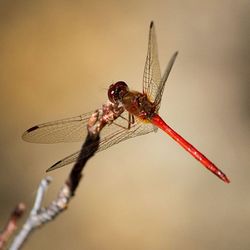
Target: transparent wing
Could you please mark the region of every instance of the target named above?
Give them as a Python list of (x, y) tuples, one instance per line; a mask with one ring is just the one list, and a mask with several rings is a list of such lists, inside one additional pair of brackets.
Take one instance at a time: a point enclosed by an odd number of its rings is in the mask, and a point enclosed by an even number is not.
[(148, 49), (145, 66), (144, 68), (143, 81), (143, 93), (147, 94), (147, 95), (151, 102), (154, 102), (158, 92), (159, 87), (161, 80), (161, 75), (159, 61), (158, 57), (157, 44), (155, 30), (153, 22), (151, 22), (150, 27), (149, 34)]
[(27, 130), (22, 136), (23, 140), (30, 142), (37, 143), (43, 143), (47, 144), (63, 142), (74, 142), (83, 141), (86, 136), (87, 132), (87, 128), (86, 126), (88, 121), (90, 117), (93, 112), (88, 113), (73, 117), (45, 123), (37, 125)]
[(170, 73), (174, 63), (178, 54), (178, 51), (176, 51), (171, 58), (169, 62), (162, 78), (158, 87), (158, 89), (156, 93), (156, 96), (154, 102), (155, 103), (157, 107), (157, 111), (159, 110), (160, 106), (161, 100), (163, 93), (165, 85), (166, 82)]
[[(128, 120), (125, 118), (128, 117), (128, 112), (124, 110), (123, 116), (116, 119), (115, 122), (110, 125), (107, 125), (102, 129), (101, 134), (101, 138), (99, 146), (99, 149), (96, 151), (99, 152), (108, 148), (118, 143), (134, 137), (146, 134), (157, 130), (155, 126), (150, 123), (141, 122), (141, 121), (136, 118), (135, 123), (131, 125), (129, 129), (128, 128)], [(78, 159), (80, 152), (79, 150), (78, 152), (74, 153), (63, 159), (54, 164), (51, 168), (48, 169), (48, 171), (56, 169), (64, 166), (74, 162)], [(90, 151), (89, 154), (91, 153)]]

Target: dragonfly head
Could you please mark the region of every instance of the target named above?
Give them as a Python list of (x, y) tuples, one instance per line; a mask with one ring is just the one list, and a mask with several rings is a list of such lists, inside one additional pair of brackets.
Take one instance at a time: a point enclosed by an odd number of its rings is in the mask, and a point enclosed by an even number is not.
[(129, 89), (126, 83), (122, 81), (119, 81), (114, 84), (110, 85), (109, 89), (108, 90), (108, 96), (109, 100), (113, 103), (118, 103), (116, 102), (122, 101), (123, 96), (129, 91)]

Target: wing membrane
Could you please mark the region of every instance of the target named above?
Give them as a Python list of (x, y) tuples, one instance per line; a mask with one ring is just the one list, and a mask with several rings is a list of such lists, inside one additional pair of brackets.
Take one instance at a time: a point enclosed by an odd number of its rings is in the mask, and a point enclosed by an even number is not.
[(161, 79), (160, 65), (159, 64), (157, 44), (155, 30), (153, 22), (152, 21), (150, 25), (149, 38), (148, 45), (148, 49), (145, 66), (144, 68), (143, 81), (143, 93), (146, 93), (150, 101), (154, 102), (157, 95), (158, 90)]
[(165, 86), (165, 84), (167, 80), (172, 68), (178, 54), (178, 51), (176, 51), (171, 58), (169, 62), (162, 78), (158, 87), (158, 89), (156, 93), (156, 96), (155, 101), (154, 101), (157, 106), (157, 110), (159, 110), (160, 106), (161, 100)]
[(31, 128), (24, 132), (22, 136), (23, 140), (30, 142), (37, 143), (42, 143), (47, 144), (65, 142), (75, 142), (82, 141), (86, 137), (87, 131), (86, 125), (92, 113), (93, 112), (88, 113), (73, 117), (45, 123), (37, 125)]
[[(116, 144), (131, 138), (149, 133), (157, 130), (155, 126), (150, 123), (144, 123), (138, 120), (137, 119), (134, 125), (133, 123), (129, 129), (128, 128), (128, 121), (123, 118), (120, 117), (115, 120), (116, 124), (107, 125), (102, 129), (101, 134), (101, 138), (99, 146), (97, 152), (99, 152), (108, 148)], [(47, 170), (50, 171), (59, 168), (74, 162), (78, 159), (80, 152), (79, 150), (78, 152), (77, 152), (66, 157), (56, 163), (50, 168)], [(123, 117), (127, 117), (125, 116), (129, 114), (125, 111)], [(93, 152), (89, 152), (90, 155)]]

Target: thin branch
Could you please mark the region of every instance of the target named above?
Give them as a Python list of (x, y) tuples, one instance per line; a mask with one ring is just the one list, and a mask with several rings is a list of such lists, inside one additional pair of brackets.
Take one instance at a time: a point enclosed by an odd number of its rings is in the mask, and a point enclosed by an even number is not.
[(41, 207), (43, 198), (50, 182), (51, 182), (51, 177), (45, 177), (41, 182), (38, 189), (34, 205), (27, 220), (23, 226), (20, 232), (16, 237), (10, 248), (12, 250), (16, 250), (21, 248), (21, 247), (28, 238), (29, 235), (38, 227), (43, 225), (52, 220), (67, 208), (69, 203), (71, 199), (74, 195), (82, 177), (82, 171), (87, 162), (95, 153), (98, 150), (100, 138), (99, 135), (102, 128), (107, 124), (112, 122), (123, 112), (123, 108), (119, 107), (116, 105), (109, 102), (105, 105), (103, 105), (101, 109), (97, 110), (90, 118), (88, 124), (88, 134), (86, 139), (81, 149), (79, 157), (77, 161), (74, 165), (69, 175), (64, 184), (60, 190), (56, 198), (45, 208)]
[(3, 249), (4, 246), (7, 242), (12, 234), (13, 234), (17, 227), (17, 222), (22, 216), (23, 215), (26, 208), (24, 203), (19, 203), (16, 207), (11, 214), (9, 219), (5, 227), (2, 231), (0, 235), (0, 249)]

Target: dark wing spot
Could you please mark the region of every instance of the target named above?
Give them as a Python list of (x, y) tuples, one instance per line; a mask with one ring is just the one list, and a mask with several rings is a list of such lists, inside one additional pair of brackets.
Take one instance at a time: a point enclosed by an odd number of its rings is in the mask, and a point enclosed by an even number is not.
[(57, 162), (56, 163), (46, 170), (46, 172), (49, 172), (57, 168), (54, 167), (63, 161), (61, 160)]
[(39, 128), (39, 126), (34, 126), (32, 127), (25, 132), (29, 133)]

